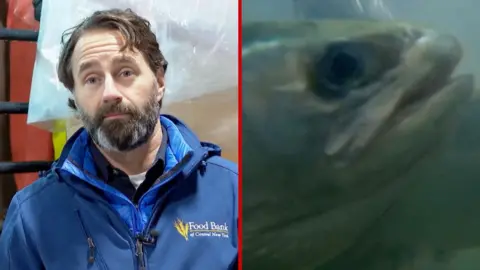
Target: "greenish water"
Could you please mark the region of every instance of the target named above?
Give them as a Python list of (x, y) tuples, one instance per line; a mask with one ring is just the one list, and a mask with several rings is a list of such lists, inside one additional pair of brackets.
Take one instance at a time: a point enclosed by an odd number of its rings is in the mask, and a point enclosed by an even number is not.
[[(318, 190), (318, 186), (299, 177), (319, 178), (322, 174), (311, 160), (316, 158), (315, 154), (293, 158), (294, 160), (272, 160), (268, 165), (274, 169), (255, 179), (244, 179), (244, 222), (245, 269), (385, 270), (480, 270), (480, 215), (478, 209), (480, 205), (480, 104), (478, 98), (479, 90), (475, 90), (472, 100), (461, 108), (459, 117), (451, 127), (451, 134), (425, 159), (416, 162), (407, 173), (396, 179), (393, 175), (401, 175), (401, 171), (390, 174), (388, 179), (403, 185), (388, 202), (377, 193), (377, 202), (387, 202), (385, 207), (366, 212), (367, 206), (361, 207), (362, 200), (358, 200), (358, 211), (346, 211), (329, 219), (316, 218), (328, 206), (323, 198), (329, 195), (334, 198), (340, 190), (334, 188)], [(472, 0), (442, 1), (387, 0), (382, 2), (391, 12), (391, 21), (404, 21), (427, 26), (435, 31), (452, 34), (460, 41), (464, 54), (456, 72), (474, 74), (477, 89), (480, 81), (480, 37), (474, 29), (480, 24), (480, 2)], [(314, 1), (294, 1), (244, 0), (244, 18), (250, 21), (276, 21), (295, 20), (301, 11), (295, 9), (295, 3), (305, 3), (304, 16), (316, 19), (380, 19), (375, 12), (361, 14), (356, 10), (340, 10), (355, 2), (370, 3), (383, 1), (329, 1), (344, 4), (335, 6), (336, 10), (320, 9), (321, 4), (315, 9)], [(255, 229), (277, 218), (288, 220), (289, 212), (307, 213), (301, 217), (271, 226), (264, 230)], [(244, 172), (251, 172), (247, 166), (254, 167), (258, 163), (245, 161), (250, 158), (257, 160), (263, 152), (258, 150), (253, 157), (244, 152)], [(289, 167), (293, 177), (287, 180), (283, 179), (282, 168)], [(311, 128), (316, 129), (314, 134), (320, 134), (323, 130), (312, 121)], [(282, 132), (273, 132), (272, 140), (280, 140)], [(310, 134), (301, 143), (306, 143), (316, 138)], [(274, 209), (276, 203), (279, 209), (275, 212), (261, 211), (261, 209)], [(244, 147), (255, 139), (247, 140), (244, 134)], [(311, 164), (310, 170), (304, 168), (300, 163)], [(288, 196), (297, 191), (305, 196)], [(264, 88), (272, 77), (265, 77)], [(357, 188), (359, 194), (364, 187), (360, 184)], [(332, 176), (326, 172), (322, 175), (326, 178)], [(330, 0), (316, 1), (324, 4)], [(379, 188), (379, 193), (387, 192)], [(318, 149), (309, 145), (313, 151)], [(275, 4), (276, 10), (270, 8)]]

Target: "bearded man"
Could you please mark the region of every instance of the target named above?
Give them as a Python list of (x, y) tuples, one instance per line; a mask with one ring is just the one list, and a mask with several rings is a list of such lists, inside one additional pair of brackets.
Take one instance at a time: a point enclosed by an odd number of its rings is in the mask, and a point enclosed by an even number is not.
[(160, 114), (165, 88), (164, 76), (168, 66), (148, 21), (129, 10), (112, 9), (97, 12), (66, 33), (58, 68), (59, 79), (72, 93), (74, 98), (69, 101), (69, 106), (77, 112), (84, 126), (69, 139), (60, 157), (47, 172), (42, 172), (39, 179), (16, 194), (9, 207), (0, 241), (0, 270), (119, 269), (166, 269), (171, 270), (200, 269), (233, 269), (237, 267), (237, 225), (238, 213), (237, 190), (238, 177), (236, 165), (220, 157), (221, 149), (212, 143), (201, 142), (184, 123), (172, 116)]

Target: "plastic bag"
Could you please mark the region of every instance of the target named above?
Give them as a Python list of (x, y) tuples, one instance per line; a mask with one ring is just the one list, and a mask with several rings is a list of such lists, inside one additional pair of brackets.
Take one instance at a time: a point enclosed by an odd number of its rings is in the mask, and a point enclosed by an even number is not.
[(96, 0), (66, 1), (60, 0), (43, 0), (36, 60), (33, 75), (29, 106), (28, 123), (52, 131), (64, 130), (65, 126), (65, 120), (72, 118), (73, 112), (67, 107), (67, 99), (72, 95), (57, 79), (56, 67), (61, 46), (60, 42), (62, 33), (67, 29), (75, 25), (97, 10), (112, 8), (130, 8), (150, 21), (159, 41), (160, 47), (169, 64), (166, 76), (166, 83), (165, 106), (199, 97), (203, 95), (235, 88), (237, 84), (238, 4), (233, 0), (179, 0), (175, 1), (165, 0), (123, 0), (119, 1), (107, 0), (100, 1)]

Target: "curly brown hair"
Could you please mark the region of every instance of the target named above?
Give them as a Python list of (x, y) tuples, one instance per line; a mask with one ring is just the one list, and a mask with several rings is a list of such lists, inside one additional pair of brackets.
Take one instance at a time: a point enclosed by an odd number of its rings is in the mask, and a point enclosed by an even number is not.
[[(152, 32), (150, 22), (138, 15), (130, 9), (123, 10), (119, 9), (108, 9), (110, 10), (96, 11), (77, 25), (67, 30), (63, 33), (61, 42), (63, 46), (60, 55), (57, 71), (60, 82), (70, 91), (74, 91), (74, 80), (71, 62), (73, 52), (78, 41), (83, 34), (91, 30), (104, 29), (119, 31), (125, 40), (125, 45), (121, 48), (121, 52), (127, 49), (131, 50), (135, 49), (142, 53), (146, 59), (152, 71), (156, 73), (159, 71), (165, 73), (167, 68), (167, 62), (160, 49), (157, 40), (156, 35)], [(76, 110), (75, 102), (70, 98), (67, 105), (72, 109)]]

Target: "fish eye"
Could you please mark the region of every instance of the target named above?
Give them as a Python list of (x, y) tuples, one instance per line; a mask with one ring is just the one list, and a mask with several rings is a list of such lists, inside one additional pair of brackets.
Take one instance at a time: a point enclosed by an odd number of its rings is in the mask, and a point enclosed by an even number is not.
[(310, 71), (309, 81), (315, 94), (325, 99), (336, 99), (345, 97), (353, 89), (361, 84), (362, 79), (366, 72), (366, 67), (365, 48), (354, 43), (339, 43), (328, 46), (320, 55), (314, 57)]
[(337, 52), (330, 57), (328, 65), (330, 65), (326, 71), (325, 77), (327, 81), (336, 86), (341, 86), (348, 85), (349, 82), (362, 74), (362, 64), (361, 59), (347, 52), (339, 51), (341, 52)]

